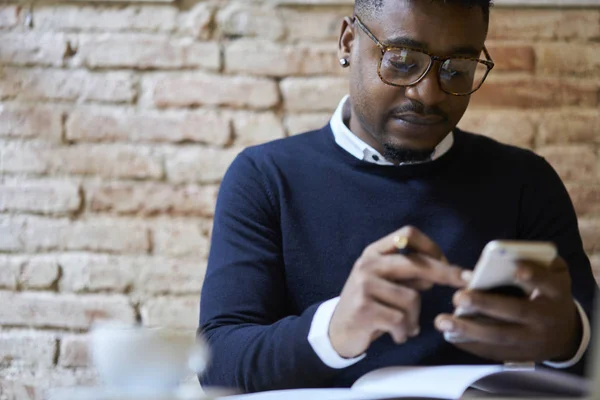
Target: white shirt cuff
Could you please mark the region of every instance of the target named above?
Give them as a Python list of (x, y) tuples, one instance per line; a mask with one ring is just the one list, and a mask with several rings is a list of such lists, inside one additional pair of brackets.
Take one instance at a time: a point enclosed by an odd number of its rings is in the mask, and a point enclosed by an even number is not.
[(544, 365), (555, 368), (560, 369), (568, 368), (573, 366), (579, 362), (582, 358), (586, 351), (589, 345), (590, 341), (591, 334), (590, 323), (588, 318), (585, 312), (579, 303), (575, 299), (574, 301), (580, 316), (582, 325), (583, 332), (582, 336), (582, 340), (578, 350), (573, 358), (567, 361), (563, 362), (552, 362), (548, 361), (544, 362)]
[(321, 304), (314, 315), (308, 335), (308, 340), (316, 354), (318, 355), (322, 362), (331, 368), (340, 369), (348, 367), (363, 359), (366, 355), (366, 353), (351, 359), (341, 357), (336, 351), (331, 343), (329, 336), (329, 328), (332, 317), (336, 307), (341, 297), (336, 297)]

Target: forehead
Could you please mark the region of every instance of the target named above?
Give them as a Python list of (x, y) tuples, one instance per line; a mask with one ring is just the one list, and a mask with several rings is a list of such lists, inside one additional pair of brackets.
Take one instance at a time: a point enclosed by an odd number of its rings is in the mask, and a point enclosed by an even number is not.
[(423, 49), (438, 55), (451, 55), (454, 49), (471, 47), (482, 50), (487, 33), (487, 25), (481, 7), (468, 7), (452, 4), (446, 4), (442, 1), (422, 0), (385, 0), (382, 9), (378, 14), (375, 20), (369, 19), (369, 26), (380, 41), (392, 45), (389, 41), (398, 38), (408, 38), (423, 44)]

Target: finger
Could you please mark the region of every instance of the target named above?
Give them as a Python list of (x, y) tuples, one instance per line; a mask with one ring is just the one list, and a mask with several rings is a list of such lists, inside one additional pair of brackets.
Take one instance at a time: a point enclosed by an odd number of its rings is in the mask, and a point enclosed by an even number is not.
[(522, 285), (525, 290), (531, 293), (536, 290), (541, 294), (550, 298), (557, 299), (570, 295), (570, 277), (566, 263), (561, 258), (557, 258), (549, 268), (535, 263), (522, 261), (517, 263), (517, 268), (515, 276), (516, 280)]
[(407, 257), (400, 255), (389, 255), (380, 257), (371, 261), (373, 264), (372, 268), (375, 274), (392, 281), (423, 280), (435, 284), (449, 286), (457, 288), (465, 287), (468, 283), (472, 274), (471, 271), (465, 270), (459, 267), (449, 265), (426, 256), (416, 254)]
[(405, 313), (382, 304), (375, 302), (371, 304), (372, 319), (373, 327), (377, 330), (389, 333), (397, 344), (405, 343), (409, 337), (408, 330), (406, 326), (407, 320)]
[(407, 280), (398, 282), (407, 287), (420, 291), (427, 291), (429, 290), (433, 287), (433, 283), (424, 280), (416, 279), (409, 279), (411, 280)]
[(453, 300), (454, 305), (464, 310), (470, 314), (481, 314), (502, 321), (513, 323), (528, 324), (538, 319), (539, 311), (537, 304), (527, 299), (518, 298), (476, 291), (466, 291), (462, 290), (455, 293)]
[(415, 290), (398, 284), (395, 284), (381, 278), (376, 278), (369, 281), (366, 287), (367, 295), (378, 302), (397, 310), (402, 311), (406, 317), (405, 326), (409, 336), (416, 336), (419, 332), (419, 318), (421, 301), (419, 293)]
[(475, 342), (501, 346), (521, 346), (531, 340), (532, 333), (525, 325), (517, 324), (510, 324), (499, 322), (492, 322), (488, 320), (483, 323), (473, 319), (458, 318), (448, 314), (441, 314), (435, 320), (435, 325), (438, 330), (445, 333), (452, 340), (459, 342)]
[(367, 249), (368, 252), (373, 252), (379, 254), (392, 254), (398, 251), (397, 244), (397, 237), (405, 238), (407, 242), (407, 246), (416, 252), (428, 255), (434, 259), (446, 261), (446, 259), (441, 249), (436, 243), (423, 233), (416, 228), (411, 226), (406, 226), (390, 234), (370, 245)]

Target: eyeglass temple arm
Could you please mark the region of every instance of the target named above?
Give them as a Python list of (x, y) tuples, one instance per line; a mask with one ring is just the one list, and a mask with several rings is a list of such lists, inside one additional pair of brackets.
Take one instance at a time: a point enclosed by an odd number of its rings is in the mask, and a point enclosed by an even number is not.
[(484, 44), (483, 50), (487, 60), (488, 61), (492, 63), (492, 68), (494, 65), (494, 64), (493, 60), (490, 55), (485, 45)]
[(379, 41), (369, 30), (362, 22), (357, 15), (353, 15), (353, 19), (359, 26), (373, 41), (381, 50), (383, 53), (385, 50), (385, 46), (381, 43)]

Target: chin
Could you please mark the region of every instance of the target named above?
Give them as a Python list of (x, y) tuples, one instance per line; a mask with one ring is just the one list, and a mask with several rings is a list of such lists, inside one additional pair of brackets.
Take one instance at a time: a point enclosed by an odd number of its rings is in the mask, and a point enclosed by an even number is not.
[(428, 150), (432, 150), (447, 136), (451, 129), (446, 123), (442, 123), (431, 125), (422, 125), (409, 123), (399, 119), (392, 119), (385, 130), (386, 142), (395, 146), (422, 151)]

